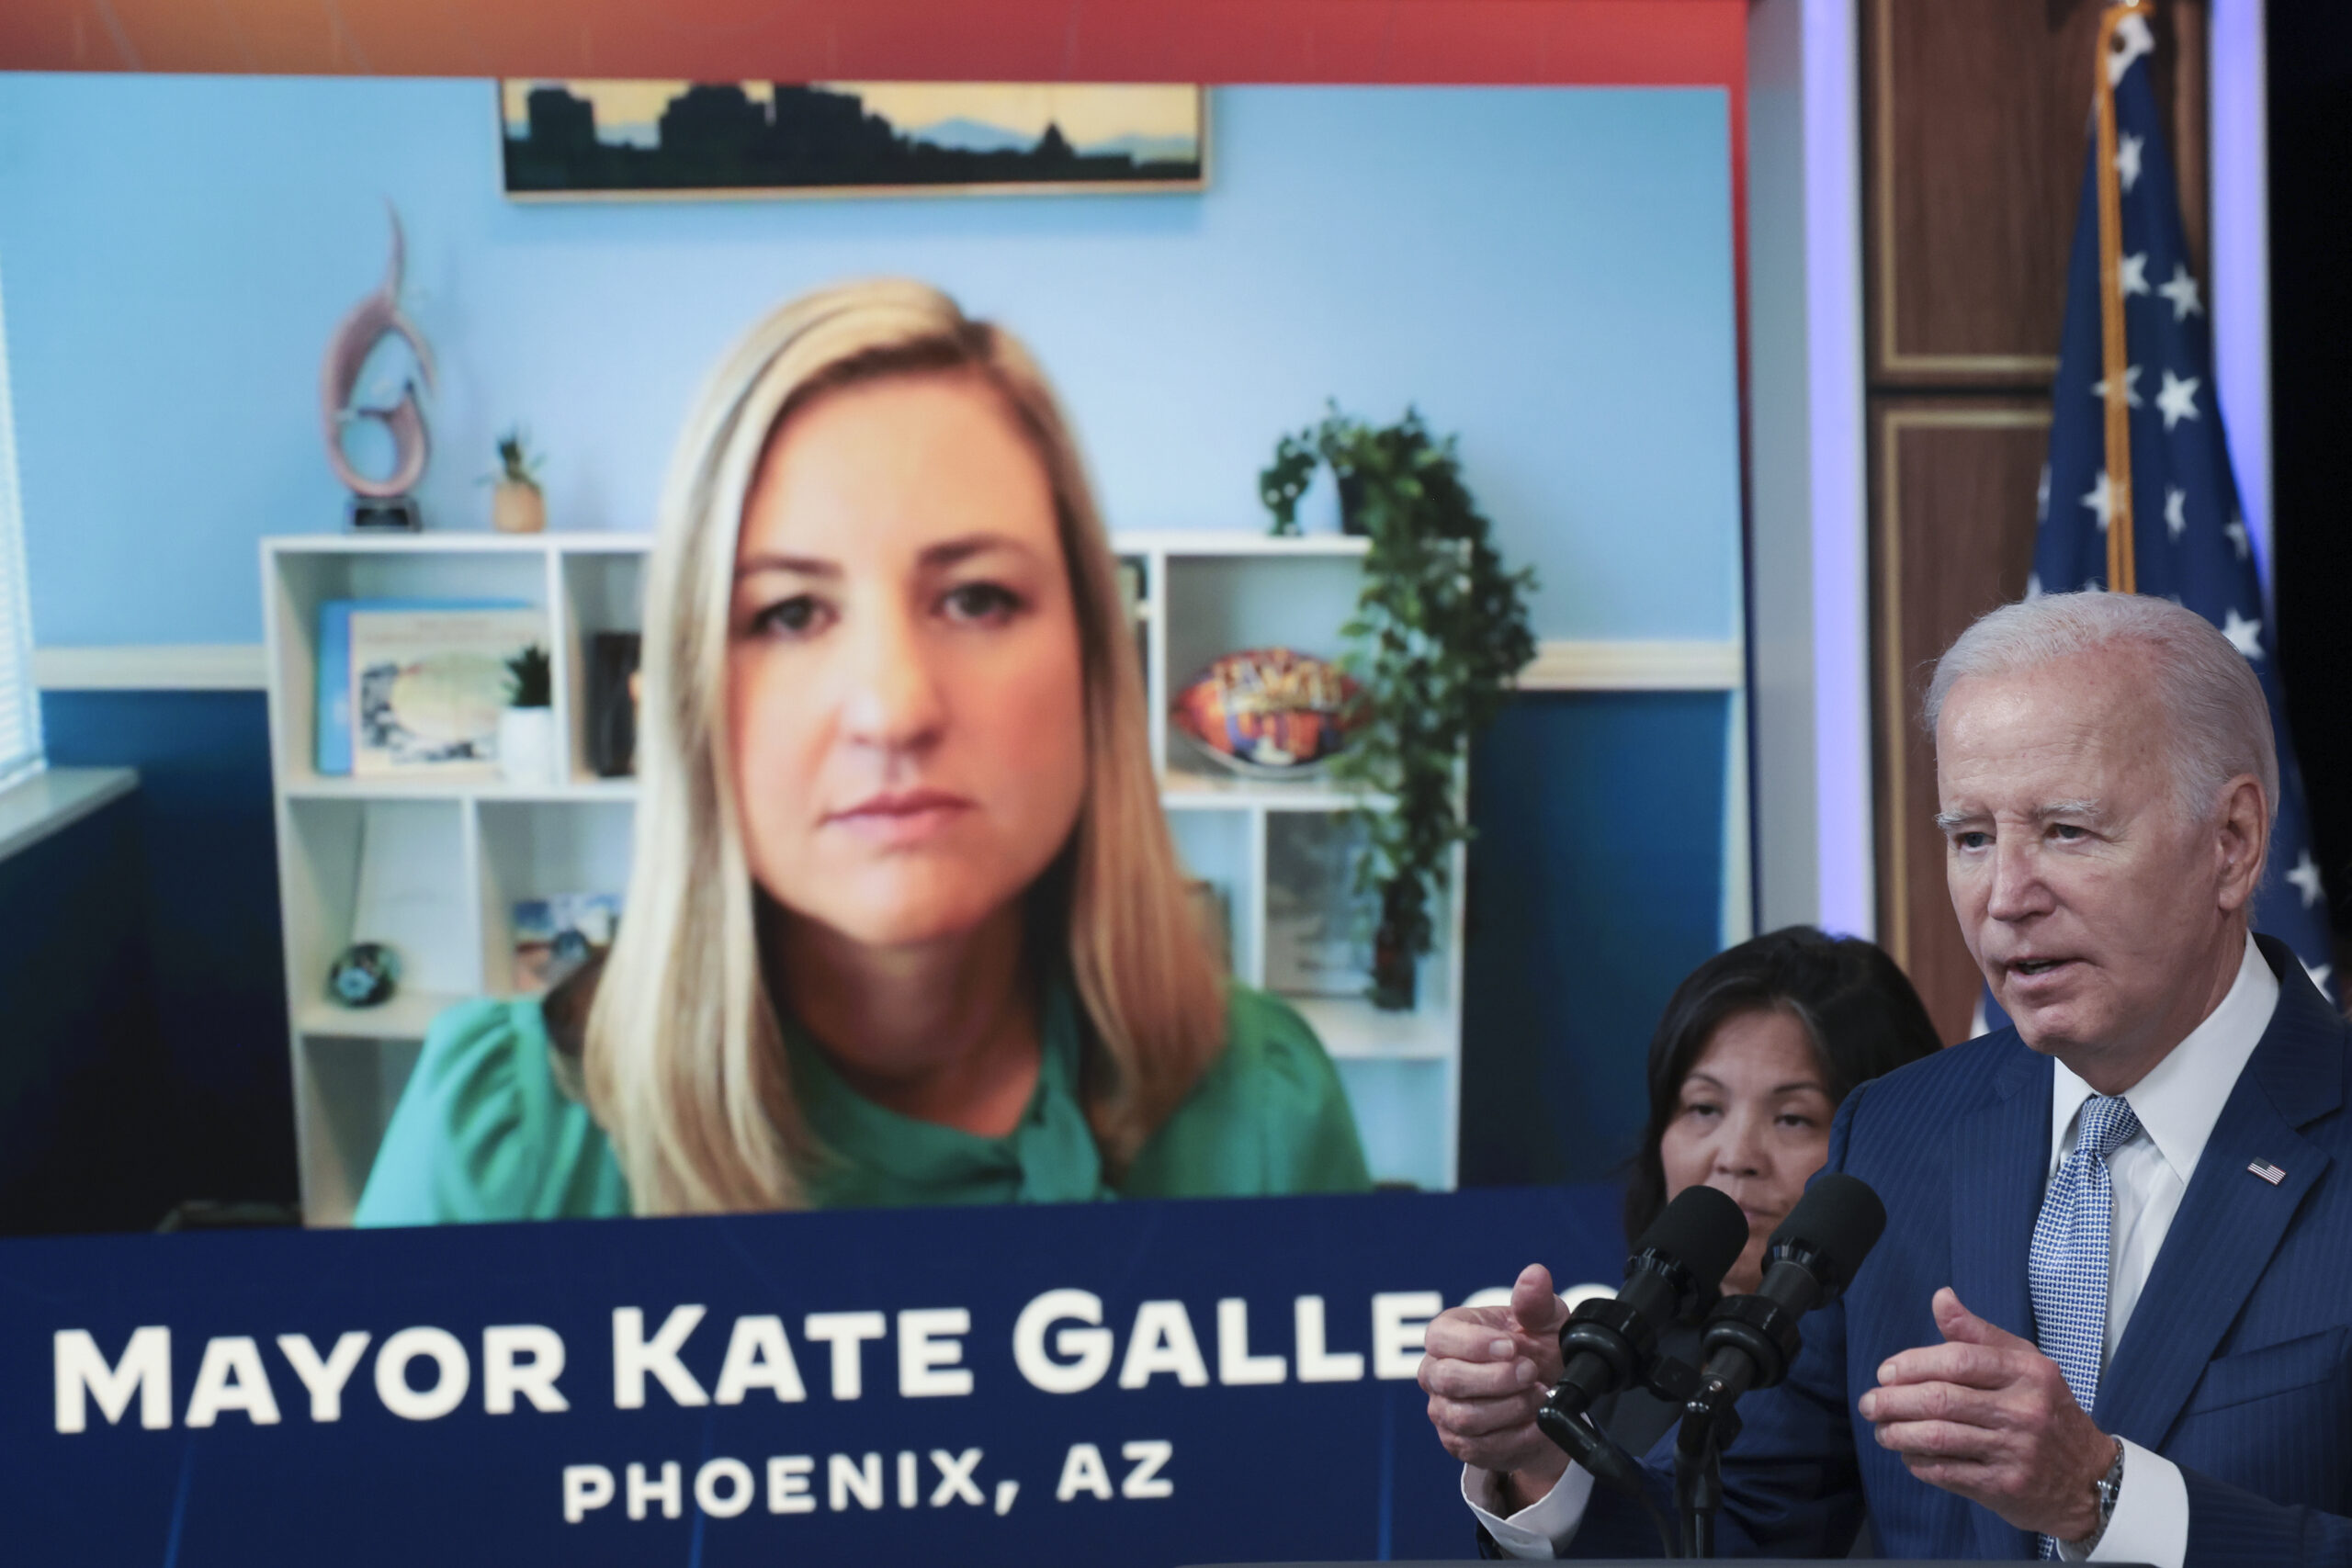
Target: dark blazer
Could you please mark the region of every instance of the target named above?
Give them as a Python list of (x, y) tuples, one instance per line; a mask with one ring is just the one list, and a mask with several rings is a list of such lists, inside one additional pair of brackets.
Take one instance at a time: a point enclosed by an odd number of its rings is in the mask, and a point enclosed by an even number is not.
[[(2345, 1115), (2352, 1034), (2280, 942), (2256, 939), (2281, 987), (2275, 1015), (2223, 1106), (2127, 1329), (2100, 1381), (2094, 1417), (2100, 1427), (2165, 1455), (2183, 1470), (2189, 1505), (2188, 1564), (2352, 1564), (2352, 1117)], [(1746, 1430), (1724, 1459), (1726, 1500), (1718, 1541), (1724, 1555), (1832, 1556), (1845, 1553), (1864, 1501), (1886, 1558), (2034, 1558), (2036, 1540), (1984, 1508), (1914, 1479), (1853, 1408), (1889, 1354), (1941, 1341), (1928, 1307), (1934, 1291), (1950, 1283), (1972, 1311), (2028, 1339), (2034, 1337), (2026, 1262), (2050, 1158), (2052, 1065), (2005, 1029), (1860, 1086), (1838, 1111), (1826, 1168), (1860, 1176), (1884, 1199), (1891, 1224), (1843, 1301), (1804, 1319), (1804, 1348), (1787, 1382), (1742, 1401)], [(1627, 1500), (1597, 1491), (1572, 1554), (1640, 1557), (1658, 1551), (1648, 1518)], [(1670, 1510), (1670, 1450), (1661, 1447), (1645, 1461), (1659, 1501)], [(2277, 1186), (2248, 1170), (2258, 1160), (2286, 1172)]]

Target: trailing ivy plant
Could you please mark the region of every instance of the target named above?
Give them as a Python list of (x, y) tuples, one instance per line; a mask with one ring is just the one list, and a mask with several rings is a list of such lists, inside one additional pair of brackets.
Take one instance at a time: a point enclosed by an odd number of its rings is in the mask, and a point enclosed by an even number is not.
[(1449, 851), (1470, 837), (1458, 784), (1469, 741), (1493, 720), (1536, 648), (1526, 603), (1537, 584), (1532, 569), (1510, 570), (1491, 543), (1491, 525), (1464, 486), (1453, 437), (1435, 438), (1414, 410), (1395, 425), (1374, 426), (1348, 418), (1334, 404), (1320, 424), (1282, 438), (1260, 484), (1277, 535), (1296, 534), (1296, 505), (1317, 460), (1329, 463), (1340, 484), (1347, 531), (1370, 537), (1363, 583), (1354, 613), (1341, 629), (1350, 645), (1342, 663), (1362, 686), (1348, 746), (1329, 764), (1333, 778), (1390, 797), (1390, 810), (1358, 807), (1366, 840), (1355, 869), (1359, 892), (1378, 897), (1374, 999), (1385, 1008), (1411, 1008), (1415, 961), (1433, 947), (1432, 899), (1445, 890)]

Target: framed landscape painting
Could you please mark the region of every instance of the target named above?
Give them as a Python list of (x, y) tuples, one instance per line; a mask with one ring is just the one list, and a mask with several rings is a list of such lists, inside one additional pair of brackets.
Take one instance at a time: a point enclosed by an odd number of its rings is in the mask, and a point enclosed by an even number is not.
[(499, 84), (504, 193), (519, 200), (754, 198), (816, 196), (1197, 191), (1204, 186), (1207, 153), (1204, 93), (1196, 85), (838, 83), (808, 84), (595, 80), (507, 80)]

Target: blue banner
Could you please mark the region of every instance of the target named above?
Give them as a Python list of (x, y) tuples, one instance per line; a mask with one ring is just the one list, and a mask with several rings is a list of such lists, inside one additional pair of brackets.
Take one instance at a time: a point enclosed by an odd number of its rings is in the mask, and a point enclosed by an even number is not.
[(1612, 1188), (553, 1223), (379, 1232), (251, 1232), (0, 1243), (0, 1502), (13, 1560), (198, 1565), (467, 1562), (733, 1563), (887, 1559), (1033, 1564), (1467, 1555), (1471, 1526), (1414, 1378), (1425, 1319), (1541, 1259), (1566, 1283), (1616, 1280), (1625, 1252)]

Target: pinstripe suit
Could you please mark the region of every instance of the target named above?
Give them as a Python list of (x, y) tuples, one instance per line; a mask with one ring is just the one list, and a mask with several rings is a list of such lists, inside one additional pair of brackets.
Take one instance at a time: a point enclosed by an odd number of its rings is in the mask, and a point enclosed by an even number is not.
[[(2138, 1305), (2099, 1383), (2094, 1417), (2099, 1427), (2161, 1453), (2182, 1468), (2189, 1498), (2188, 1564), (2352, 1564), (2352, 1115), (2345, 1115), (2352, 1034), (2280, 942), (2256, 939), (2281, 987), (2277, 1010), (2216, 1122)], [(1724, 1459), (1724, 1551), (1801, 1556), (1842, 1554), (1865, 1500), (1884, 1556), (2031, 1559), (2036, 1541), (1987, 1509), (1914, 1479), (1853, 1408), (1888, 1355), (1941, 1340), (1928, 1308), (1934, 1290), (1949, 1282), (1971, 1311), (2029, 1340), (2034, 1337), (2026, 1264), (2049, 1158), (2052, 1065), (2006, 1029), (1860, 1087), (1839, 1109), (1826, 1167), (1866, 1179), (1886, 1201), (1890, 1226), (1843, 1301), (1804, 1320), (1804, 1348), (1787, 1383), (1743, 1401), (1747, 1430)], [(1621, 1498), (1597, 1492), (1573, 1544), (1575, 1556), (1650, 1555), (1657, 1545), (1646, 1519)], [(1652, 1482), (1667, 1501), (1669, 1450), (1651, 1455)], [(2276, 1186), (2247, 1169), (2256, 1160), (2285, 1172)]]

